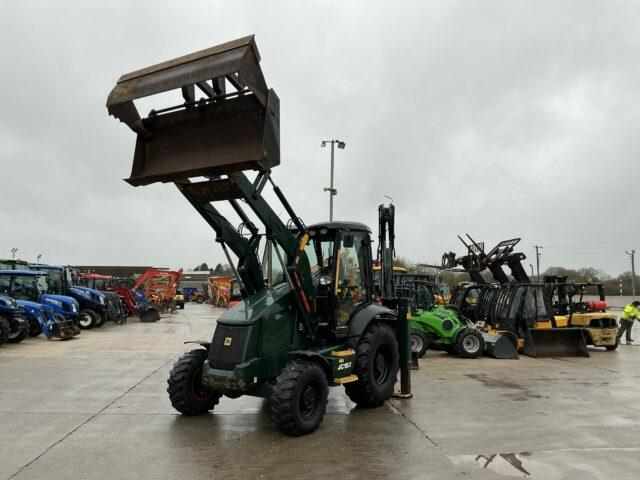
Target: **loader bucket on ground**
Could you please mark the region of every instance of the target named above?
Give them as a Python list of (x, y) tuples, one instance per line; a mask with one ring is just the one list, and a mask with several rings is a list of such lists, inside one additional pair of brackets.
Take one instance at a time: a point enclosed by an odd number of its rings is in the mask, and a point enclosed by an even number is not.
[(80, 329), (70, 320), (63, 320), (59, 319), (52, 327), (52, 336), (60, 339), (61, 340), (68, 340), (74, 337), (80, 333)]
[(583, 331), (579, 328), (551, 328), (549, 329), (528, 329), (524, 335), (524, 353), (529, 356), (536, 357), (580, 356), (590, 357)]
[[(109, 113), (128, 125), (137, 135), (132, 172), (128, 182), (135, 187), (156, 182), (177, 181), (196, 176), (221, 175), (247, 170), (265, 170), (280, 164), (279, 133), (279, 100), (274, 91), (268, 89), (259, 64), (260, 58), (253, 35), (126, 74), (120, 78), (108, 97), (107, 106)], [(171, 90), (180, 90), (184, 102), (176, 106), (150, 112), (147, 118), (141, 118), (132, 101)], [(227, 92), (227, 84), (233, 88), (234, 92)], [(196, 92), (203, 97), (196, 99)]]
[(519, 359), (517, 349), (512, 340), (507, 335), (509, 334), (497, 334), (485, 332), (481, 332), (484, 340), (485, 346), (484, 354), (497, 359)]
[(160, 316), (157, 309), (153, 308), (150, 308), (146, 310), (141, 312), (140, 311), (139, 317), (141, 322), (155, 322), (160, 320)]

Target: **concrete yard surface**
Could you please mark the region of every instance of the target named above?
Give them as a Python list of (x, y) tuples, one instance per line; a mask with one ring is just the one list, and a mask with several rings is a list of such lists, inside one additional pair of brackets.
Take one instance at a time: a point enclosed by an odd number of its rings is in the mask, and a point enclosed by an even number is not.
[(29, 338), (20, 344), (0, 346), (0, 479), (79, 479), (289, 479), (312, 478), (371, 479), (498, 479), (520, 478), (559, 479), (635, 479), (640, 477), (640, 347), (623, 344), (615, 353), (591, 348), (591, 358), (559, 358), (503, 360), (484, 358), (468, 361), (430, 350), (420, 362), (420, 369), (413, 372), (413, 400), (392, 400), (376, 410), (359, 409), (347, 399), (342, 388), (331, 389), (325, 421), (317, 432), (302, 438), (287, 438), (278, 432), (270, 419), (268, 401), (255, 398), (223, 399), (212, 414), (185, 418), (172, 409), (166, 393), (166, 379), (173, 363), (184, 351), (195, 347), (182, 342), (210, 338), (220, 310), (207, 305), (187, 304), (185, 310), (165, 315), (159, 323), (143, 324), (132, 318), (126, 325), (107, 324), (66, 342)]

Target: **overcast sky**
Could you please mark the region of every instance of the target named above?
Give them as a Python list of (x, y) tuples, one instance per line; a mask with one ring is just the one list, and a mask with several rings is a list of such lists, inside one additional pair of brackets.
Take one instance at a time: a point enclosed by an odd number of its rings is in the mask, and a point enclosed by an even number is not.
[(125, 264), (191, 267), (203, 261), (214, 264), (224, 259), (211, 230), (171, 183), (134, 188), (122, 181), (130, 172), (135, 136), (127, 127), (107, 115), (105, 100), (119, 75), (255, 32), (267, 83), (280, 95), (282, 161), (273, 176), (307, 224), (328, 219), (328, 204), (329, 150), (320, 148), (320, 139), (338, 138), (348, 145), (337, 153), (335, 218), (362, 221), (377, 229), (377, 205), (392, 196), (397, 210), (397, 254), (419, 262), (438, 262), (444, 250), (464, 251), (455, 235), (467, 232), (490, 245), (505, 238), (522, 237), (522, 251), (535, 263), (534, 244), (543, 245), (542, 266), (593, 266), (614, 274), (630, 269), (624, 250), (640, 246), (637, 208), (640, 140), (640, 2), (608, 1), (419, 1), (415, 2), (333, 1), (237, 1), (48, 1), (6, 0), (0, 3), (0, 62), (3, 72), (0, 78), (0, 258), (17, 246), (21, 258), (68, 264)]

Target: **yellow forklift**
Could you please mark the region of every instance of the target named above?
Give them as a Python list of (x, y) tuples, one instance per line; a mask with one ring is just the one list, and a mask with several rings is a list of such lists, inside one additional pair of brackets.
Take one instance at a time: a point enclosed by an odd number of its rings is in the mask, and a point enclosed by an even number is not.
[[(577, 305), (565, 311), (559, 308), (562, 303), (572, 304), (561, 293), (577, 292), (576, 287), (566, 283), (556, 283), (554, 292), (554, 284), (547, 282), (542, 283), (532, 282), (522, 265), (525, 255), (514, 250), (520, 239), (516, 238), (503, 241), (486, 254), (483, 244), (475, 241), (467, 235), (470, 244), (460, 238), (467, 248), (467, 255), (457, 258), (451, 251), (443, 256), (443, 266), (461, 266), (469, 273), (473, 283), (464, 286), (455, 292), (452, 302), (462, 314), (474, 320), (479, 327), (491, 334), (498, 334), (509, 339), (517, 350), (534, 357), (545, 356), (589, 356), (587, 343), (615, 350), (615, 320), (598, 312), (582, 312), (595, 313), (596, 317), (578, 316), (581, 312), (576, 312)], [(481, 272), (488, 269), (496, 283), (491, 284), (485, 280)], [(553, 297), (559, 293), (562, 300), (554, 302)], [(509, 267), (511, 278), (503, 269), (504, 265)]]

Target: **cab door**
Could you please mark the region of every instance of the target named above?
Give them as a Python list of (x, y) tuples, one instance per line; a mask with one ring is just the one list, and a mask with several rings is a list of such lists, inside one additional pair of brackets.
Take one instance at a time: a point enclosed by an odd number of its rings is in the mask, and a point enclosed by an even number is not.
[(354, 311), (365, 302), (369, 303), (371, 299), (370, 284), (370, 273), (371, 259), (370, 242), (368, 236), (365, 232), (358, 232), (344, 231), (341, 236), (336, 254), (336, 270), (334, 283), (335, 313), (335, 327), (337, 332), (347, 331), (350, 319)]

